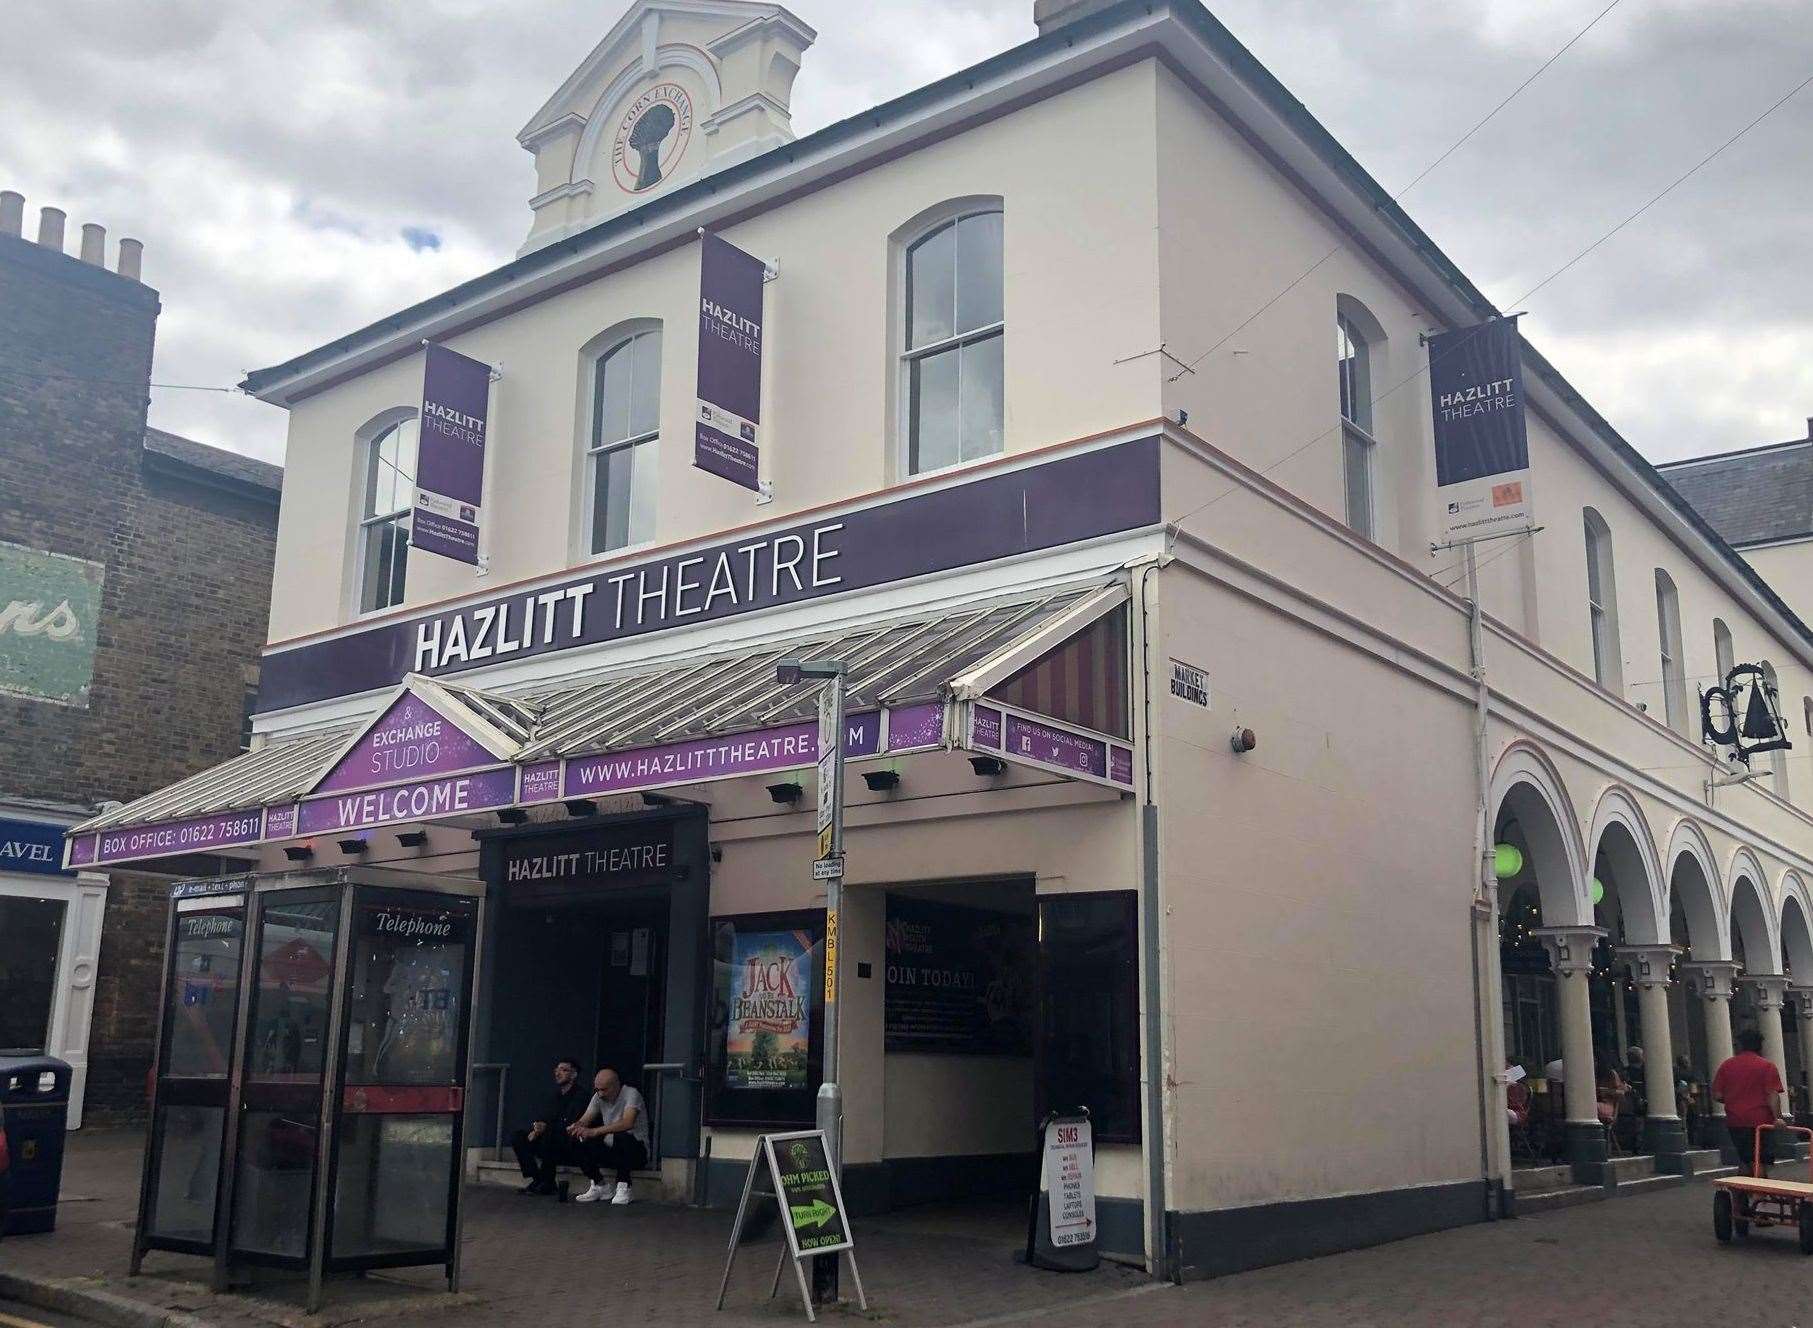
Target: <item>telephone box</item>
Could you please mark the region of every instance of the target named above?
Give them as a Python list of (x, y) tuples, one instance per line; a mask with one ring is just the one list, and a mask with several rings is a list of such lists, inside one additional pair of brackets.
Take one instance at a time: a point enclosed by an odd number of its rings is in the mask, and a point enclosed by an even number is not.
[(442, 1264), (451, 1290), (457, 1289), (463, 1120), (482, 887), (474, 883), (347, 866), (335, 869), (181, 882), (172, 891), (150, 1128), (132, 1265), (135, 1275), (148, 1249), (212, 1257), (217, 1291), (261, 1268), (308, 1271), (308, 1310), (318, 1310), (326, 1275), (374, 1268)]

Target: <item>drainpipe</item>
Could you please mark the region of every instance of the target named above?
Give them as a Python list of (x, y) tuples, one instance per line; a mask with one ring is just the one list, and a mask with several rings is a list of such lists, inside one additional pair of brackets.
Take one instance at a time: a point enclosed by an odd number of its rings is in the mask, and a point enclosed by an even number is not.
[(1483, 620), (1474, 543), (1465, 546), (1470, 674), (1474, 684), (1473, 749), (1476, 783), (1476, 807), (1469, 925), (1475, 1030), (1480, 1169), (1484, 1218), (1491, 1221), (1500, 1215), (1496, 1192), (1510, 1188), (1508, 1152), (1501, 1166), (1494, 1166), (1493, 1145), (1496, 1132), (1501, 1129), (1504, 1108), (1499, 1089), (1503, 1062), (1502, 1031), (1488, 1000), (1498, 999), (1498, 948), (1499, 910), (1491, 820), (1489, 754), (1489, 693), (1484, 652)]
[(1169, 555), (1148, 563), (1139, 571), (1138, 605), (1140, 618), (1141, 738), (1144, 776), (1141, 815), (1141, 910), (1144, 921), (1141, 967), (1147, 1087), (1144, 1128), (1146, 1171), (1146, 1235), (1149, 1273), (1155, 1277), (1175, 1281), (1180, 1278), (1169, 1245), (1165, 1175), (1166, 1152), (1165, 1101), (1168, 1082), (1163, 1023), (1160, 932), (1163, 924), (1159, 888), (1158, 849), (1159, 810), (1154, 794), (1151, 703), (1150, 622), (1147, 589), (1149, 575), (1170, 560)]

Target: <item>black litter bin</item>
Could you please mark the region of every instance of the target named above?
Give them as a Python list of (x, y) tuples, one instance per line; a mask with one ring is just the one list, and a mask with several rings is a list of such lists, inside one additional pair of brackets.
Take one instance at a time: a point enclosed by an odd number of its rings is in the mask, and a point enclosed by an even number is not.
[(10, 1169), (0, 1187), (0, 1234), (13, 1235), (54, 1231), (60, 1187), (71, 1079), (71, 1066), (57, 1058), (41, 1057), (0, 1057), (0, 1108), (10, 1156)]

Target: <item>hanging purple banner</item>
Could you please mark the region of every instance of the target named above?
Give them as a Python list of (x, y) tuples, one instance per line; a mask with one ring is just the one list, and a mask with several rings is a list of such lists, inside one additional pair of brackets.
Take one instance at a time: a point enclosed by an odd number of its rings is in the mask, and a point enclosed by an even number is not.
[(757, 430), (760, 412), (764, 263), (709, 232), (701, 239), (701, 277), (694, 466), (754, 491), (759, 491)]
[(431, 343), (426, 349), (416, 477), (416, 497), (410, 541), (413, 546), (476, 566), (482, 508), (490, 366)]
[(1521, 340), (1514, 316), (1430, 336), (1428, 346), (1437, 484), (1443, 507), (1444, 542), (1455, 544), (1523, 529), (1531, 523), (1528, 449), (1521, 370)]

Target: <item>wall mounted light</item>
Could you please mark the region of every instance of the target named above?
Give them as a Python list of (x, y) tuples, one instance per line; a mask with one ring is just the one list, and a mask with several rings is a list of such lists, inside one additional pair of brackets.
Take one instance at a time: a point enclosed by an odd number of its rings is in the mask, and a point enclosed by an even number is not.
[(1502, 881), (1514, 878), (1522, 871), (1524, 862), (1523, 854), (1517, 846), (1507, 843), (1500, 843), (1494, 846), (1494, 872), (1496, 879)]
[(1250, 728), (1237, 728), (1230, 737), (1230, 744), (1232, 751), (1236, 754), (1244, 754), (1255, 749), (1257, 745), (1256, 733)]
[(367, 840), (361, 838), (349, 838), (336, 841), (341, 854), (352, 856), (365, 853), (368, 848)]
[(798, 802), (804, 794), (801, 784), (790, 782), (782, 782), (768, 785), (767, 792), (774, 803), (781, 805), (789, 805)]
[(887, 792), (897, 789), (900, 783), (900, 775), (896, 770), (878, 770), (864, 771), (862, 776), (867, 787), (871, 792)]
[(1006, 763), (998, 757), (983, 755), (976, 755), (969, 758), (973, 771), (979, 776), (986, 777), (997, 777), (1003, 775), (1006, 770)]
[(313, 856), (313, 849), (309, 844), (287, 845), (283, 851), (285, 856), (289, 861), (298, 863), (309, 861)]
[(418, 830), (398, 833), (396, 838), (399, 845), (406, 848), (416, 848), (427, 844), (428, 835), (425, 831)]
[(499, 822), (504, 825), (511, 826), (521, 825), (527, 822), (528, 814), (525, 810), (518, 808), (507, 808), (499, 810), (495, 813)]
[(598, 810), (597, 803), (590, 799), (579, 798), (566, 800), (564, 806), (569, 816), (577, 818), (595, 816)]

